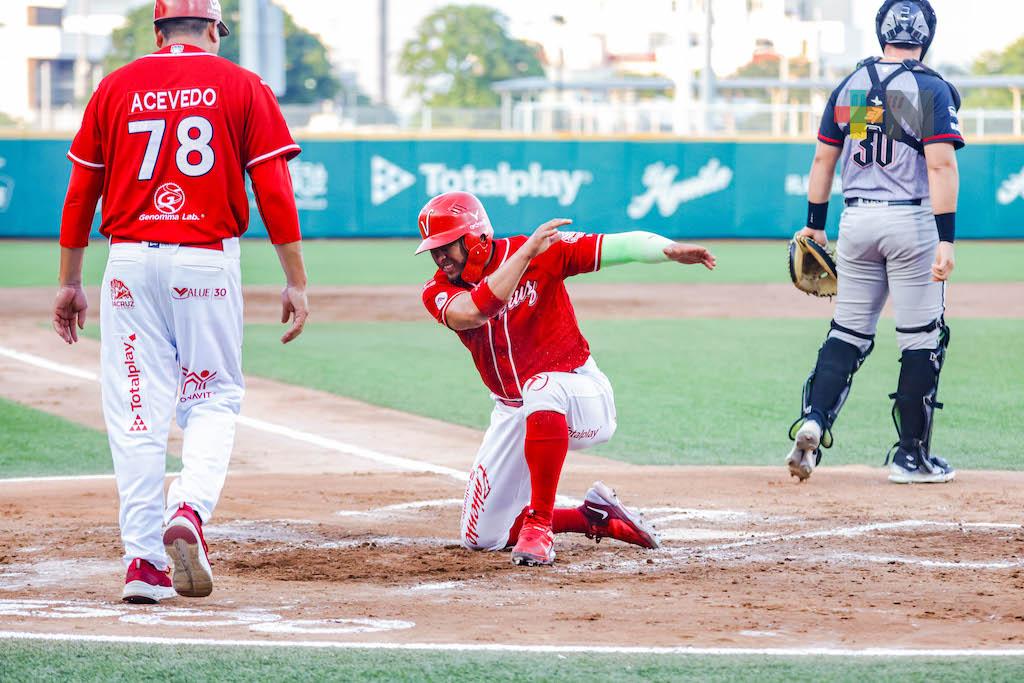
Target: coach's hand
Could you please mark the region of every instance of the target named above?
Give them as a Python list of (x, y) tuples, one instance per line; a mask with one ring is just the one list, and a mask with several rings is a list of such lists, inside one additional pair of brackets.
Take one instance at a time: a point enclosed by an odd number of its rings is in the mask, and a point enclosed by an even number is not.
[(291, 328), (281, 337), (281, 342), (286, 344), (298, 337), (302, 332), (309, 314), (308, 305), (308, 300), (305, 288), (296, 286), (287, 285), (282, 292), (282, 312), (281, 323), (288, 323), (291, 318), (292, 322)]
[(953, 243), (941, 241), (938, 245), (935, 256), (935, 260), (931, 269), (933, 282), (946, 282), (955, 268), (955, 251)]
[(531, 259), (543, 253), (560, 239), (559, 228), (573, 223), (570, 219), (553, 219), (539, 226), (530, 237), (524, 247)]
[(86, 295), (80, 284), (62, 285), (56, 295), (52, 325), (57, 334), (68, 344), (72, 344), (78, 341), (77, 329), (84, 329), (88, 304)]
[(828, 243), (826, 232), (823, 230), (818, 230), (806, 227), (797, 232), (795, 236), (804, 236), (809, 237), (823, 247), (826, 247)]

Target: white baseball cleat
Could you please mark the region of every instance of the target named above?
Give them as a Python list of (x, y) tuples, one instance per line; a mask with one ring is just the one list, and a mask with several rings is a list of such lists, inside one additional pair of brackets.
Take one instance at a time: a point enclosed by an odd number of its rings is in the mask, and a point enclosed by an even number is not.
[(787, 458), (786, 463), (792, 476), (796, 477), (802, 482), (810, 477), (818, 461), (822, 429), (816, 421), (806, 420), (796, 434), (794, 446)]

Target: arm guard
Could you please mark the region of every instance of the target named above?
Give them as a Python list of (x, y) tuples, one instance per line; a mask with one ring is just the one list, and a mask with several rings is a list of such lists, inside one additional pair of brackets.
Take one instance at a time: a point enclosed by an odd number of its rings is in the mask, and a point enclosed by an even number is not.
[(673, 241), (654, 233), (639, 231), (604, 235), (601, 253), (601, 268), (632, 263), (658, 263), (670, 261), (663, 251), (666, 246), (671, 245)]

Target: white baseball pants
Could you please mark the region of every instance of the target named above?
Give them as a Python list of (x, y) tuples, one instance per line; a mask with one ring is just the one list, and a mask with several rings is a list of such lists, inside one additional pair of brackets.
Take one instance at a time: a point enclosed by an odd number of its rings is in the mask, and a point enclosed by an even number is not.
[(584, 365), (573, 372), (540, 373), (523, 384), (523, 407), (514, 407), (496, 401), (488, 428), (471, 470), (463, 507), (461, 523), (461, 536), (464, 547), (476, 550), (501, 550), (507, 546), (512, 525), (531, 499), (531, 481), (525, 455), (526, 418), (534, 412), (551, 411), (565, 414), (569, 429), (569, 450), (580, 450), (609, 441), (617, 427), (613, 390), (609, 381), (591, 357)]
[[(163, 522), (181, 502), (188, 503), (205, 523), (211, 516), (224, 484), (244, 389), (241, 365), (242, 305), (238, 239), (227, 239), (223, 251), (154, 243), (111, 245), (101, 296), (101, 352), (103, 409), (113, 460), (120, 503), (119, 518), (126, 563), (135, 558), (145, 559), (161, 569), (168, 566), (162, 541)], [(171, 483), (165, 501), (164, 490), (166, 454), (170, 423), (173, 416), (184, 431), (181, 476)]]

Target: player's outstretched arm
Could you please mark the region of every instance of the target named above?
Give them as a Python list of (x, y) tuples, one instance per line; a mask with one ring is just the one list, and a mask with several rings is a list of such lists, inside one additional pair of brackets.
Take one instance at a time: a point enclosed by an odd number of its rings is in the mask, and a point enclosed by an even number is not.
[(959, 184), (959, 174), (954, 145), (946, 143), (936, 143), (925, 146), (925, 154), (928, 172), (930, 195), (940, 241), (937, 247), (932, 270), (933, 281), (947, 281), (953, 271), (955, 266), (955, 218), (957, 207)]
[(808, 236), (822, 246), (827, 246), (827, 239), (825, 227), (827, 221), (828, 205), (832, 192), (833, 179), (842, 148), (818, 141), (809, 177), (808, 200), (808, 215), (806, 226), (798, 232), (797, 236)]
[(454, 330), (474, 329), (483, 325), (503, 308), (508, 301), (533, 258), (543, 253), (560, 239), (558, 228), (571, 224), (571, 219), (554, 219), (539, 226), (523, 246), (488, 277), (471, 291), (469, 295), (457, 295), (449, 304), (446, 315), (447, 325)]
[(601, 251), (601, 268), (631, 263), (659, 263), (671, 261), (683, 264), (703, 264), (708, 270), (713, 270), (717, 264), (715, 258), (708, 249), (699, 245), (675, 242), (654, 233), (639, 231), (604, 235)]

